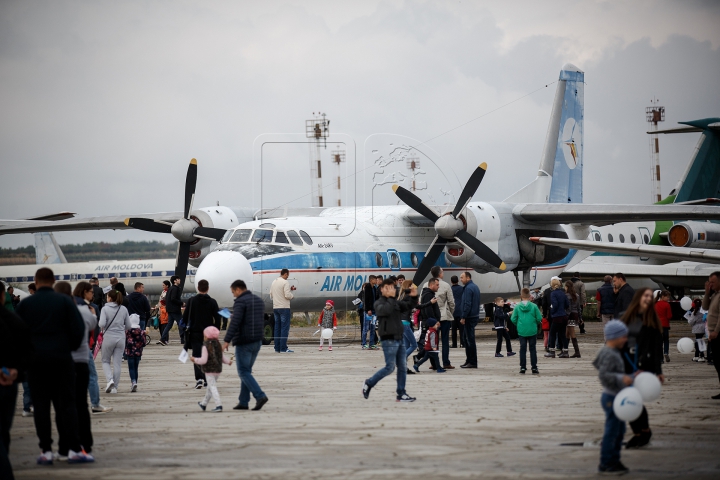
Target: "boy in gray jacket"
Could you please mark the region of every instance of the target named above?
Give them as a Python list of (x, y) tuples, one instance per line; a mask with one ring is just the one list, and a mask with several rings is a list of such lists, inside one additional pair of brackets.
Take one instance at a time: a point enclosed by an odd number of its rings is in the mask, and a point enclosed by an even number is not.
[(620, 461), (620, 452), (625, 431), (625, 422), (618, 419), (613, 410), (613, 403), (616, 395), (625, 387), (633, 383), (632, 377), (625, 375), (624, 363), (620, 351), (627, 341), (628, 329), (624, 323), (618, 320), (611, 320), (604, 326), (605, 345), (599, 352), (593, 364), (599, 371), (599, 378), (603, 388), (603, 392), (601, 396), (601, 404), (606, 416), (604, 431), (601, 448), (600, 464), (597, 471), (602, 475), (621, 475), (629, 471)]

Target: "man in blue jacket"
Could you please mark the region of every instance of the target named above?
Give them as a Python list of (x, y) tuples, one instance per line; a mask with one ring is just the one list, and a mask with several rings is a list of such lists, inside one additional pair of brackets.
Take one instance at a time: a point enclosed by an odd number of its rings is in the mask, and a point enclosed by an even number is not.
[(460, 347), (465, 349), (465, 344), (463, 327), (460, 323), (462, 307), (463, 286), (459, 285), (459, 281), (457, 276), (451, 276), (451, 284), (452, 282), (451, 290), (453, 295), (455, 307), (453, 313), (452, 338), (452, 343), (451, 348), (458, 348), (457, 338), (458, 340), (458, 332), (460, 332)]
[(268, 402), (268, 398), (252, 375), (252, 368), (262, 345), (264, 322), (264, 303), (262, 299), (248, 291), (245, 282), (241, 280), (237, 280), (232, 283), (231, 288), (232, 293), (235, 298), (232, 315), (224, 340), (224, 350), (228, 350), (230, 343), (235, 347), (235, 355), (237, 368), (241, 383), (239, 402), (233, 409), (238, 410), (248, 410), (251, 392), (256, 400), (256, 406), (251, 410), (259, 410)]
[(471, 275), (468, 271), (461, 274), (460, 279), (464, 286), (462, 301), (461, 318), (460, 323), (464, 326), (464, 331), (466, 355), (466, 362), (460, 368), (477, 368), (478, 363), (477, 354), (477, 349), (475, 337), (475, 328), (479, 322), (480, 300), (480, 293), (479, 289), (471, 279)]

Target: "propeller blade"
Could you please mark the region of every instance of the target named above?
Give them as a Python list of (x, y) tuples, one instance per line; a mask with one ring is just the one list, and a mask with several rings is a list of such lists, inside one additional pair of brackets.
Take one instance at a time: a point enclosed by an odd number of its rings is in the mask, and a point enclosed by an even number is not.
[(197, 161), (193, 158), (190, 162), (187, 173), (186, 177), (185, 190), (185, 199), (184, 218), (189, 219), (189, 214), (192, 209), (192, 205), (194, 200), (197, 178)]
[(436, 236), (422, 261), (418, 267), (413, 278), (413, 283), (418, 286), (420, 286), (422, 281), (426, 278), (442, 253), (448, 241), (442, 237)]
[(128, 226), (135, 229), (151, 232), (160, 233), (171, 233), (172, 224), (170, 224), (157, 222), (151, 219), (139, 218), (127, 218), (124, 223)]
[(197, 227), (193, 233), (196, 236), (203, 238), (208, 238), (220, 241), (228, 230), (214, 228), (204, 227)]
[(487, 164), (484, 162), (478, 166), (467, 182), (457, 202), (452, 214), (454, 218), (457, 218), (460, 213), (468, 204), (479, 187), (486, 172)]
[(439, 217), (431, 208), (424, 204), (422, 200), (414, 194), (406, 189), (398, 185), (393, 185), (393, 190), (398, 197), (406, 204), (414, 210), (433, 222), (437, 221)]
[(498, 255), (494, 252), (482, 242), (464, 230), (461, 230), (456, 233), (456, 239), (466, 247), (474, 251), (476, 255), (494, 267), (500, 270), (506, 270), (506, 264), (500, 259)]
[(176, 262), (175, 273), (181, 280), (181, 292), (184, 285), (188, 267), (189, 261), (190, 246), (191, 244), (187, 242), (179, 242), (178, 247), (176, 258)]

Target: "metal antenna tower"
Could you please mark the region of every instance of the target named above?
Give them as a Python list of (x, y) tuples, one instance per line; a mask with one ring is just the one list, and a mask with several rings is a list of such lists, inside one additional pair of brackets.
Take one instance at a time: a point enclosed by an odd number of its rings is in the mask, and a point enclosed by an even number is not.
[(337, 178), (337, 205), (341, 207), (341, 163), (345, 162), (346, 156), (345, 150), (333, 150), (332, 153), (332, 160), (337, 166), (338, 175)]
[[(653, 204), (662, 200), (660, 175), (659, 142), (657, 133), (651, 133), (650, 136), (651, 175), (652, 183), (651, 197)], [(650, 107), (646, 107), (646, 120), (650, 125), (650, 132), (655, 132), (658, 128), (658, 122), (665, 122), (665, 107), (658, 105), (659, 101), (657, 98), (652, 98)]]
[(322, 180), (321, 153), (321, 147), (327, 148), (326, 140), (329, 135), (329, 126), (330, 120), (326, 119), (326, 113), (313, 112), (313, 119), (306, 120), (306, 138), (315, 139), (314, 146), (312, 142), (309, 143), (310, 153), (312, 207), (323, 207)]
[(420, 168), (420, 160), (416, 156), (412, 158), (406, 158), (406, 164), (407, 168), (411, 170), (412, 174), (412, 178), (411, 189), (412, 191), (416, 191), (416, 182), (415, 180), (416, 172), (414, 172)]

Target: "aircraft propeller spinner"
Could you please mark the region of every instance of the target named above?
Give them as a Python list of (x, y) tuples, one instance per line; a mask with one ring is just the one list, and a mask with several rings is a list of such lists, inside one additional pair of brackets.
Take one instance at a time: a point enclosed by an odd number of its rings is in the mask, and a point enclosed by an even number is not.
[(505, 270), (506, 266), (496, 253), (475, 237), (463, 229), (463, 223), (459, 216), (462, 211), (468, 204), (479, 187), (486, 172), (487, 164), (482, 162), (475, 170), (466, 184), (452, 212), (440, 217), (418, 197), (413, 193), (398, 185), (393, 185), (393, 190), (398, 197), (411, 208), (428, 219), (434, 222), (436, 236), (422, 261), (418, 267), (413, 279), (414, 285), (419, 285), (426, 277), (442, 253), (447, 243), (454, 240), (474, 251), (476, 255), (489, 264), (500, 270)]
[(176, 258), (175, 274), (181, 278), (181, 285), (184, 285), (188, 267), (190, 250), (191, 245), (201, 239), (215, 240), (220, 241), (227, 231), (222, 229), (203, 227), (196, 220), (190, 216), (194, 200), (197, 178), (197, 161), (193, 158), (190, 162), (186, 176), (185, 189), (185, 200), (183, 218), (173, 223), (157, 220), (142, 218), (126, 218), (125, 225), (140, 230), (151, 232), (172, 234), (179, 242)]

